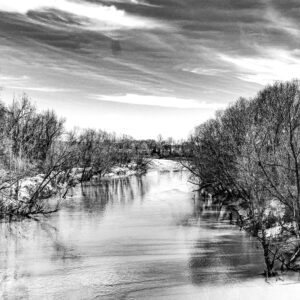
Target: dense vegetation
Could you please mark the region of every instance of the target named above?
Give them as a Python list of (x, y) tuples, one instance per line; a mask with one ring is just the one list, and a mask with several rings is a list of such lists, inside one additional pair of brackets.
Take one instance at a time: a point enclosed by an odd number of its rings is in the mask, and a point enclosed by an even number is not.
[(48, 201), (42, 201), (59, 191), (61, 196), (65, 196), (68, 188), (80, 182), (89, 180), (94, 177), (100, 178), (110, 172), (117, 166), (136, 171), (141, 173), (146, 171), (148, 166), (150, 157), (174, 157), (182, 155), (181, 145), (176, 143), (172, 140), (164, 141), (161, 137), (157, 140), (135, 140), (127, 136), (118, 137), (114, 134), (99, 130), (87, 129), (67, 132), (64, 127), (64, 120), (59, 118), (54, 111), (38, 112), (25, 94), (21, 99), (15, 100), (11, 105), (7, 106), (0, 102), (0, 218), (6, 217), (13, 218), (17, 216), (25, 216), (29, 217), (35, 214), (47, 214), (57, 210), (58, 206), (48, 206)]
[(299, 81), (279, 82), (265, 88), (254, 98), (248, 100), (241, 98), (222, 112), (218, 112), (214, 118), (197, 127), (190, 141), (192, 156), (187, 166), (192, 172), (195, 183), (199, 186), (200, 191), (213, 194), (215, 200), (227, 205), (235, 215), (239, 225), (259, 240), (262, 246), (265, 260), (266, 269), (265, 273), (269, 276), (276, 274), (275, 270), (278, 266), (282, 269), (299, 269), (298, 260), (300, 252), (300, 91)]
[(265, 275), (271, 276), (276, 274), (276, 268), (287, 269), (299, 269), (300, 245), (300, 86), (298, 81), (278, 82), (263, 89), (252, 99), (241, 98), (224, 110), (216, 113), (216, 117), (198, 126), (188, 142), (176, 142), (171, 139), (163, 140), (161, 136), (156, 140), (136, 140), (127, 136), (118, 137), (114, 134), (92, 129), (65, 131), (64, 120), (59, 118), (53, 111), (38, 112), (25, 95), (20, 99), (7, 106), (0, 102), (0, 218), (21, 216), (31, 217), (36, 214), (48, 214), (57, 210), (58, 206), (43, 200), (58, 192), (64, 197), (69, 188), (80, 182), (103, 177), (117, 166), (130, 168), (140, 172), (146, 172), (151, 157), (185, 160), (184, 164), (191, 171), (194, 183), (198, 185), (200, 192), (212, 194), (216, 202), (226, 205), (239, 226), (257, 238), (262, 246), (266, 266)]

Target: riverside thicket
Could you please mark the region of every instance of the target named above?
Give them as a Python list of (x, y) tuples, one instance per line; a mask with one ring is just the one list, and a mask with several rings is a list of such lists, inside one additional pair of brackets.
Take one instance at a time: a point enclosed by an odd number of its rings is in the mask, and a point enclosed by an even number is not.
[(290, 82), (277, 82), (266, 87), (251, 99), (241, 98), (222, 112), (218, 112), (214, 118), (197, 127), (190, 139), (190, 145), (192, 154), (187, 166), (193, 174), (194, 182), (199, 185), (199, 190), (209, 192), (213, 195), (215, 200), (227, 205), (231, 212), (236, 214), (236, 219), (240, 226), (259, 240), (263, 249), (266, 267), (265, 274), (269, 276), (276, 274), (276, 267), (283, 269), (299, 269), (298, 259), (300, 251), (300, 89), (298, 80)]

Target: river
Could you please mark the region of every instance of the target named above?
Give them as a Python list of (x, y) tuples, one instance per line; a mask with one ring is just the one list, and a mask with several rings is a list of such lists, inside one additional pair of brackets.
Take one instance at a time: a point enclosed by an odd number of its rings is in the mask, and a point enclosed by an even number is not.
[(63, 203), (60, 211), (39, 221), (33, 220), (1, 224), (0, 247), (0, 298), (5, 299), (183, 299), (293, 299), (294, 292), (299, 294), (298, 278), (276, 280), (266, 283), (260, 274), (264, 269), (261, 251), (256, 242), (226, 220), (207, 201), (199, 200), (188, 182), (188, 174), (184, 172), (167, 172), (161, 173), (153, 171), (144, 176), (113, 180), (74, 188), (70, 197)]

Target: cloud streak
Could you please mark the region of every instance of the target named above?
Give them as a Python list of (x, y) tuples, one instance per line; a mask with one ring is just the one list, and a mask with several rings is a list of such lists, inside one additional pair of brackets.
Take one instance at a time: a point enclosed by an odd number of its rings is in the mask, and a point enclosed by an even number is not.
[(84, 2), (77, 2), (65, 0), (47, 0), (43, 1), (37, 0), (25, 0), (27, 1), (12, 0), (8, 1), (2, 0), (0, 2), (0, 10), (3, 11), (15, 13), (26, 14), (31, 11), (48, 11), (51, 9), (62, 11), (72, 15), (78, 16), (82, 18), (82, 24), (91, 29), (96, 29), (98, 28), (111, 30), (141, 28), (156, 28), (160, 25), (149, 19), (131, 15), (122, 10), (118, 9), (113, 5), (107, 5), (95, 4)]
[(9, 86), (10, 89), (15, 89), (20, 90), (20, 89), (24, 91), (31, 91), (47, 93), (52, 93), (69, 92), (73, 92), (77, 90), (75, 89), (66, 89), (62, 88), (44, 87), (32, 87), (14, 86)]
[(257, 83), (261, 85), (265, 85), (273, 82), (279, 80), (289, 80), (297, 78), (300, 78), (300, 56), (285, 50), (279, 49), (264, 49), (264, 56), (258, 57), (252, 57), (236, 56), (232, 57), (227, 55), (220, 55), (221, 59), (233, 65), (237, 68), (237, 77), (244, 81), (252, 82)]
[(187, 109), (201, 109), (205, 110), (210, 109), (219, 109), (224, 108), (224, 104), (216, 103), (208, 103), (204, 101), (200, 102), (192, 99), (185, 99), (174, 97), (166, 97), (150, 95), (146, 95), (126, 94), (127, 95), (118, 96), (96, 95), (90, 95), (90, 98), (95, 99), (102, 101), (107, 101), (121, 103), (137, 105), (150, 106), (167, 107)]
[(177, 115), (183, 123), (191, 118), (194, 124), (199, 117), (199, 124), (205, 117), (241, 96), (248, 97), (254, 96), (261, 86), (276, 80), (287, 80), (300, 77), (300, 2), (296, 0), (287, 1), (275, 0), (203, 0), (199, 1), (191, 0), (51, 0), (0, 0), (0, 68), (1, 72), (0, 83), (4, 93), (24, 90), (45, 106), (54, 107), (74, 123), (84, 114), (87, 126), (105, 126), (99, 120), (108, 120), (115, 124), (121, 119), (131, 125), (127, 133), (134, 135), (134, 120), (145, 126), (153, 121), (157, 126), (156, 131), (174, 117), (173, 124), (177, 122)]

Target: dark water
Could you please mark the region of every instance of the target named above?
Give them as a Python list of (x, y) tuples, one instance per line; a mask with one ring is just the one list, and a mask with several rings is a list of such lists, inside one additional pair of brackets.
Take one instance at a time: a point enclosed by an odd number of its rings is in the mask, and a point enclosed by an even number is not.
[[(263, 269), (262, 255), (256, 243), (236, 228), (223, 221), (222, 214), (213, 209), (206, 203), (198, 200), (187, 180), (187, 173), (162, 173), (152, 172), (143, 177), (135, 177), (82, 187), (77, 187), (59, 212), (39, 222), (31, 220), (10, 224), (1, 224), (0, 273), (0, 298), (7, 299), (200, 299), (247, 299), (248, 291), (258, 291), (260, 286), (265, 296), (264, 280), (259, 276)], [(243, 290), (245, 281), (247, 289)]]

